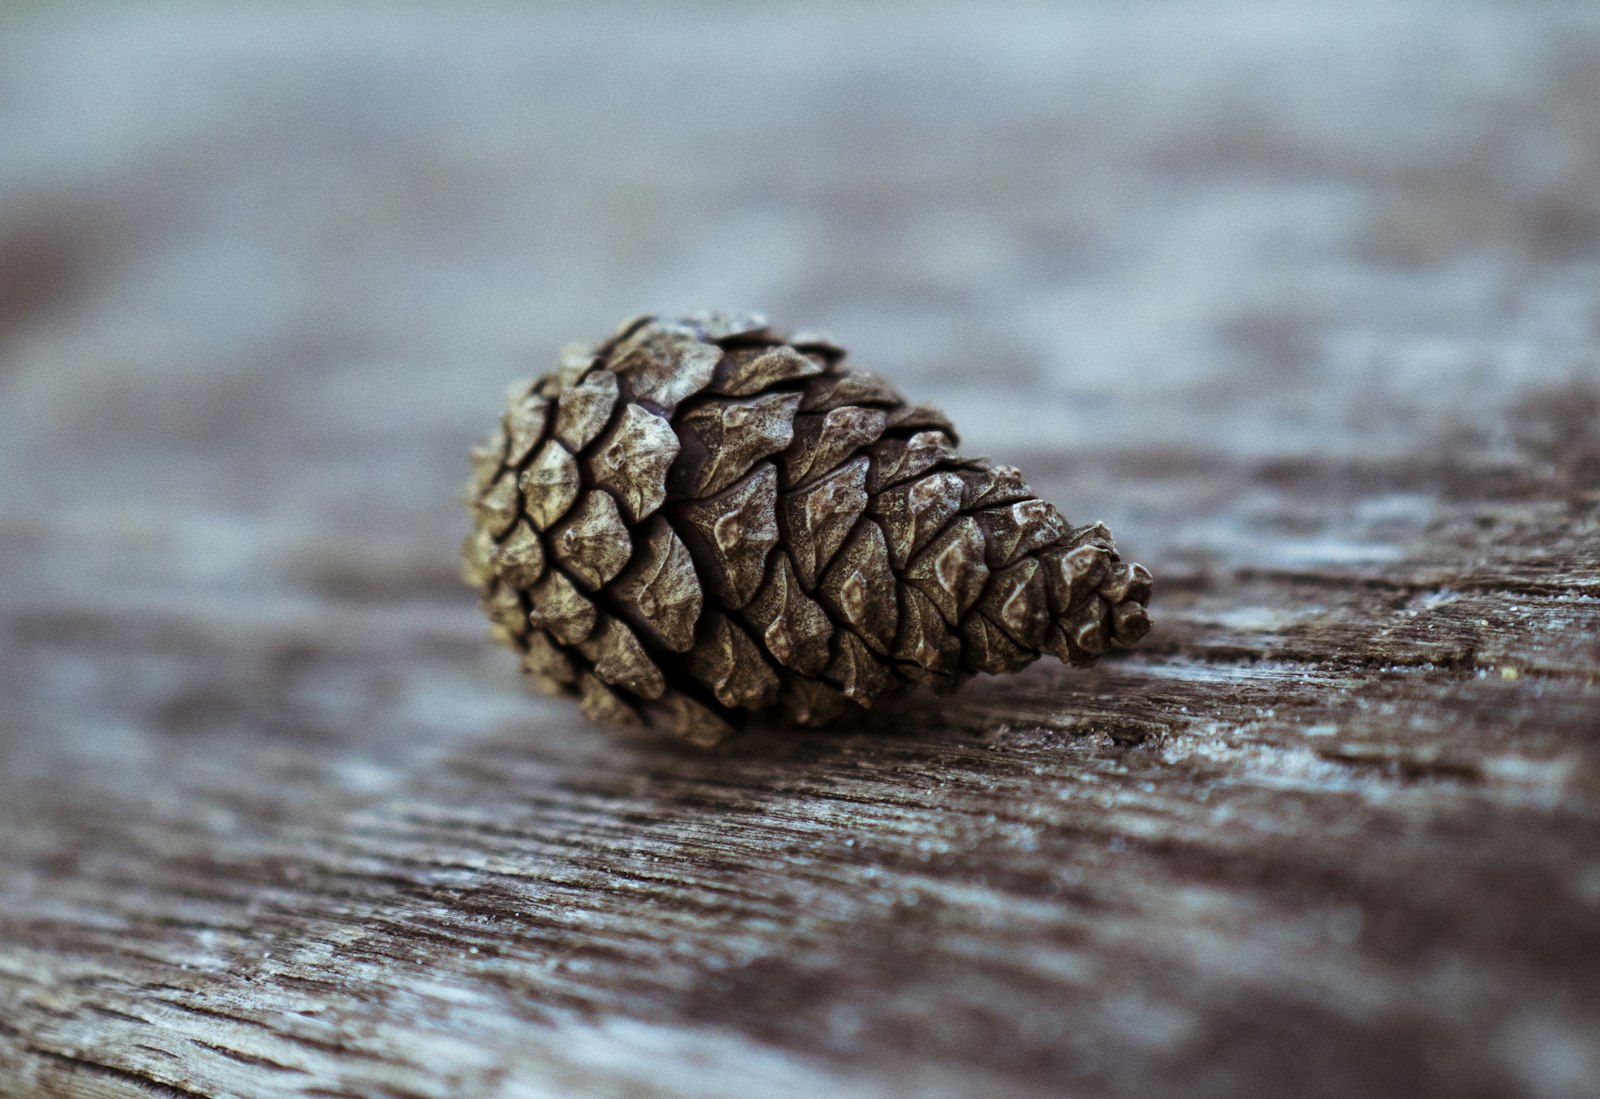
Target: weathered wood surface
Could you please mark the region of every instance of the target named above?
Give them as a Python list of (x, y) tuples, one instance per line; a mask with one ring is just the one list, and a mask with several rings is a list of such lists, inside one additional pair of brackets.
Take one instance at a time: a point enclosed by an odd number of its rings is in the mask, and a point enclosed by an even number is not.
[[(165, 9), (67, 14), (25, 5), (0, 20), (0, 1093), (10, 1096), (895, 1095), (1592, 1095), (1600, 1066), (1600, 27), (1591, 9), (1393, 6), (1340, 17), (1277, 8), (667, 9), (362, 16)], [(1156, 631), (1138, 652), (1083, 674), (1046, 666), (890, 714), (853, 736), (754, 734), (712, 754), (584, 724), (573, 707), (525, 695), (454, 575), (466, 447), (494, 413), (504, 383), (638, 307), (749, 306), (832, 331), (875, 368), (955, 413), (969, 444), (1016, 462), (1078, 522), (1100, 517), (1157, 576)]]

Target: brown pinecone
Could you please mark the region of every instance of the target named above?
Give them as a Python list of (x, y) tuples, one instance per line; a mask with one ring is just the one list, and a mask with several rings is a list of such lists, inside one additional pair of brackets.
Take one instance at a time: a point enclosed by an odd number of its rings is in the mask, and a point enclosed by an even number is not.
[(974, 672), (1013, 673), (1047, 652), (1076, 665), (1144, 636), (1151, 576), (1142, 566), (1122, 563), (1104, 526), (1073, 528), (1053, 506), (1034, 497), (1016, 469), (956, 455), (956, 431), (937, 410), (907, 403), (879, 377), (841, 369), (844, 350), (824, 339), (778, 333), (758, 316), (699, 314), (680, 320), (634, 318), (600, 346), (566, 348), (558, 372), (513, 387), (500, 429), (475, 452), (470, 496), (477, 529), (464, 543), (464, 576), (479, 589), (494, 637), (523, 653), (523, 668), (547, 692), (577, 694), (590, 718), (663, 724), (689, 740), (715, 743), (745, 711), (809, 726), (833, 722), (851, 701), (865, 707), (919, 682), (946, 693)]

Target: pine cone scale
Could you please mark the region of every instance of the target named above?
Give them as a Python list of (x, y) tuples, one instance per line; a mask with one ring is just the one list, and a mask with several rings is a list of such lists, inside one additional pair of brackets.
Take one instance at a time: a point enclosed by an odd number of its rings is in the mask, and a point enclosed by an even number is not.
[(666, 478), (682, 449), (679, 437), (667, 420), (635, 403), (627, 403), (607, 433), (587, 457), (583, 469), (594, 485), (612, 492), (630, 524), (637, 524), (660, 508), (666, 501)]
[(692, 556), (676, 532), (664, 518), (657, 516), (643, 531), (640, 550), (616, 580), (611, 593), (620, 612), (649, 634), (656, 645), (671, 652), (686, 652), (693, 647), (695, 626), (698, 621), (705, 601)]
[(780, 541), (776, 515), (776, 469), (765, 461), (734, 485), (713, 497), (677, 506), (675, 528), (697, 561), (711, 565), (700, 576), (729, 609), (739, 609), (751, 600), (763, 580), (768, 551)]
[(573, 453), (580, 452), (604, 430), (617, 403), (619, 392), (617, 376), (610, 370), (589, 370), (578, 383), (561, 394), (558, 401), (554, 429), (555, 438)]
[(869, 499), (865, 487), (870, 461), (863, 457), (851, 461), (807, 488), (784, 494), (780, 499), (780, 513), (784, 520), (785, 543), (792, 551), (798, 578), (807, 592), (815, 589), (821, 575), (841, 548), (867, 507)]

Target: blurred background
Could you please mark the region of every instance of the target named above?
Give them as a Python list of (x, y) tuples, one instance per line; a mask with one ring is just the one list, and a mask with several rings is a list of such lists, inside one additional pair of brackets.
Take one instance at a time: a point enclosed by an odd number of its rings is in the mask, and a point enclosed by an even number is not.
[[(1192, 474), (1199, 500), (1218, 490), (1217, 464), (1407, 449), (1431, 433), (1505, 445), (1499, 410), (1520, 392), (1595, 378), (1600, 242), (1600, 25), (1591, 8), (1514, 4), (874, 3), (774, 4), (7, 4), (0, 11), (0, 534), (5, 597), (127, 598), (181, 570), (186, 592), (308, 591), (331, 581), (452, 593), (464, 449), (490, 422), (508, 380), (545, 369), (562, 342), (599, 337), (630, 312), (708, 307), (761, 309), (783, 324), (827, 329), (865, 366), (953, 412), (968, 448), (1023, 465), (1075, 520), (1105, 519), (1137, 557), (1181, 571), (1250, 537), (1247, 510), (1175, 529), (1140, 510), (1139, 476)], [(1270, 551), (1288, 557), (1361, 552), (1308, 529)]]

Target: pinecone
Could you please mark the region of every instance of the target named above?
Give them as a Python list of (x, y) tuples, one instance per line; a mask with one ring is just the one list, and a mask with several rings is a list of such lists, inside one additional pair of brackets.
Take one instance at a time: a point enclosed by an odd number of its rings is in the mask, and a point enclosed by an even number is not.
[(500, 429), (475, 452), (470, 496), (476, 528), (464, 544), (464, 577), (480, 589), (494, 638), (521, 652), (523, 668), (546, 692), (576, 694), (591, 719), (658, 723), (697, 743), (717, 742), (748, 712), (807, 726), (832, 723), (852, 702), (864, 707), (919, 683), (947, 693), (974, 672), (1013, 673), (1047, 652), (1076, 665), (1144, 636), (1151, 576), (1141, 565), (1122, 564), (1105, 526), (1071, 527), (1055, 507), (1034, 497), (1015, 468), (957, 456), (953, 425), (935, 409), (907, 403), (879, 377), (842, 369), (843, 349), (820, 337), (782, 335), (760, 317), (712, 313), (673, 321), (636, 317), (598, 347), (567, 347), (557, 372), (513, 386)]

